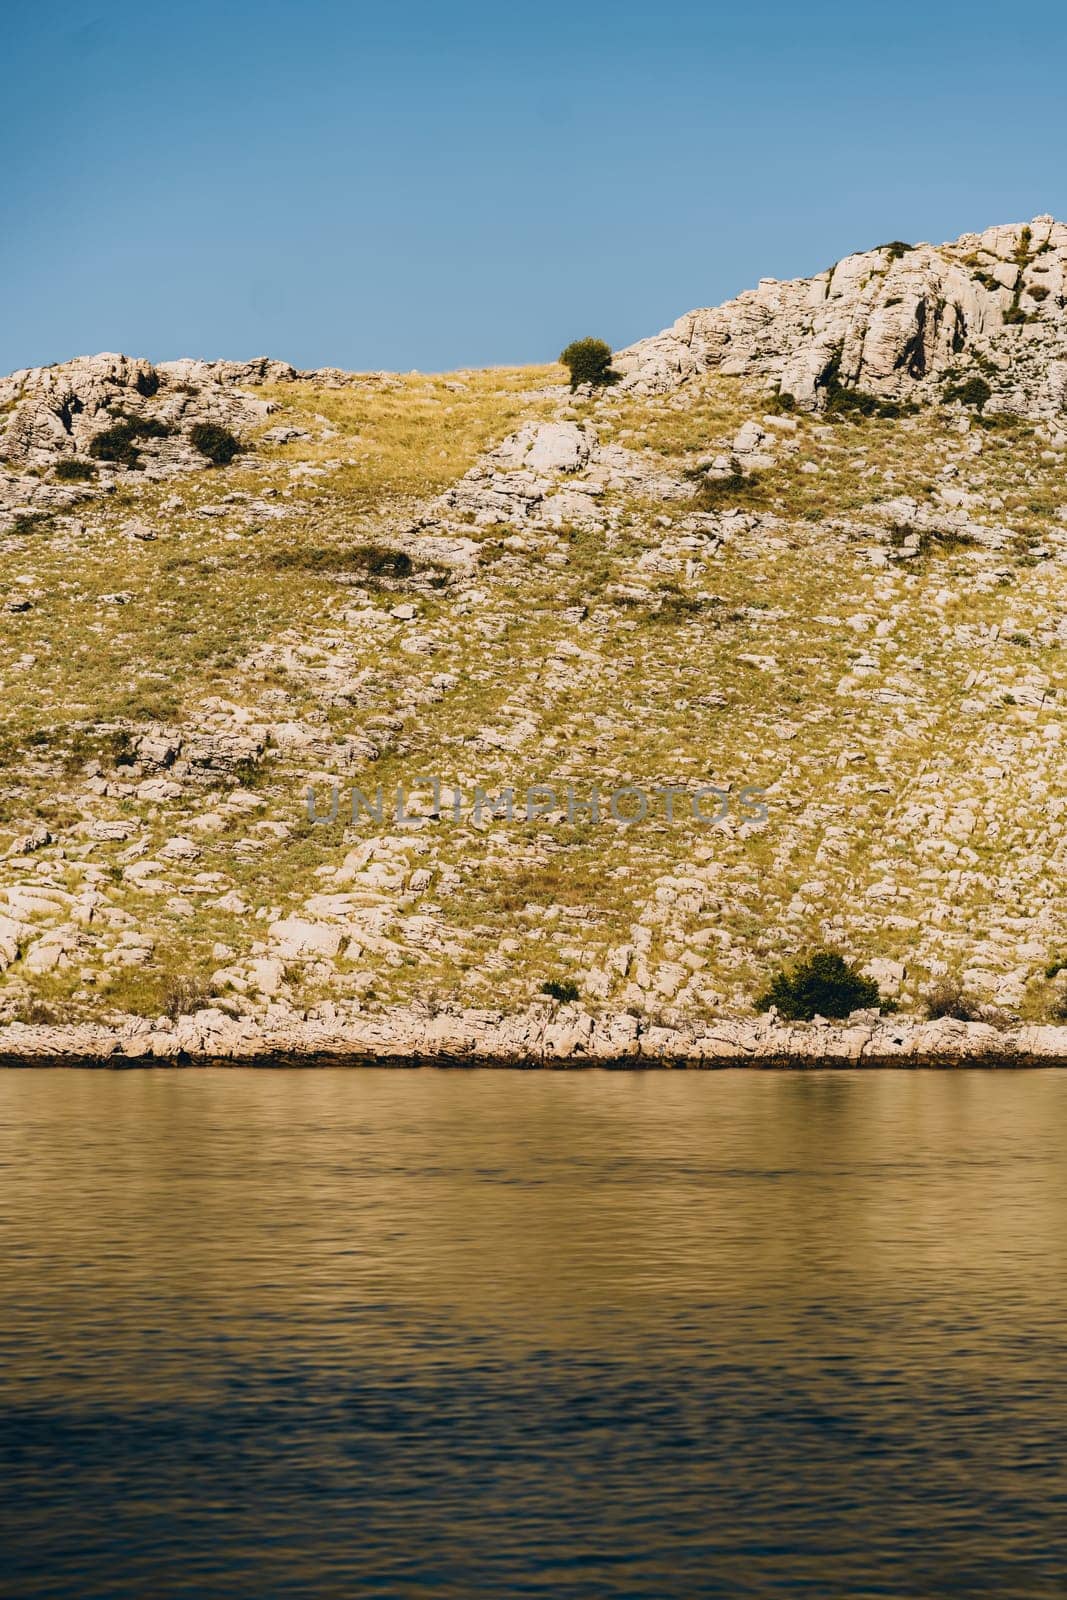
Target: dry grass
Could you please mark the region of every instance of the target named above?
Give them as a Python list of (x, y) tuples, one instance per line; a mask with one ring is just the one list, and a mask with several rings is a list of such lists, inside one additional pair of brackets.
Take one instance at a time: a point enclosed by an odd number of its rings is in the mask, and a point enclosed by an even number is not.
[[(386, 909), (384, 943), (305, 975), (304, 1001), (336, 993), (526, 1001), (546, 979), (609, 969), (616, 1001), (641, 961), (653, 976), (688, 963), (688, 1007), (744, 1004), (774, 963), (802, 944), (829, 940), (853, 954), (905, 960), (913, 995), (936, 978), (929, 963), (1016, 971), (1018, 949), (1067, 943), (1057, 875), (1065, 835), (1056, 810), (1058, 703), (1026, 703), (1028, 675), (1061, 684), (1063, 454), (1046, 461), (1026, 429), (960, 435), (948, 413), (831, 426), (808, 418), (737, 502), (776, 520), (659, 563), (689, 505), (614, 501), (615, 533), (537, 532), (517, 551), (506, 528), (473, 530), (483, 557), (474, 581), (434, 588), (417, 573), (370, 583), (361, 551), (403, 538), (419, 509), (522, 420), (556, 412), (560, 372), (549, 368), (402, 379), (330, 391), (280, 385), (275, 417), (314, 435), (213, 471), (86, 505), (83, 530), (61, 525), (7, 538), (0, 553), (0, 593), (29, 593), (33, 609), (2, 617), (0, 738), (8, 840), (42, 815), (67, 842), (5, 865), (6, 882), (40, 876), (76, 894), (89, 864), (109, 901), (157, 937), (154, 962), (89, 984), (82, 969), (105, 966), (119, 928), (95, 927), (69, 969), (34, 981), (44, 1001), (86, 1016), (110, 1006), (160, 1014), (183, 976), (208, 984), (219, 944), (243, 958), (266, 949), (269, 921), (319, 893), (353, 893), (359, 914)], [(85, 794), (82, 768), (94, 758), (113, 776), (115, 722), (197, 722), (214, 694), (269, 722), (303, 721), (329, 735), (373, 732), (381, 754), (342, 781), (388, 792), (411, 773), (433, 773), (464, 788), (573, 782), (580, 798), (624, 782), (757, 784), (769, 788), (770, 821), (760, 830), (708, 830), (657, 813), (633, 829), (514, 822), (479, 831), (445, 821), (379, 840), (378, 859), (397, 882), (332, 877), (347, 853), (383, 829), (308, 826), (301, 818), (310, 759), (269, 757), (251, 781), (261, 806), (196, 831), (225, 789), (166, 803)], [(764, 404), (753, 386), (720, 378), (658, 400), (610, 397), (564, 405), (628, 447), (653, 452), (674, 476), (721, 452)], [(901, 496), (944, 510), (939, 490), (958, 481), (977, 487), (1015, 542), (1001, 551), (930, 537), (918, 559), (874, 564), (880, 506)], [(82, 814), (126, 815), (148, 860), (176, 833), (196, 839), (198, 860), (165, 868), (166, 891), (142, 893), (124, 876), (127, 841), (95, 841), (83, 857)], [(626, 978), (614, 957), (638, 926), (649, 936)], [(388, 620), (388, 609), (411, 593), (419, 613), (410, 629)], [(145, 544), (121, 531), (134, 518), (158, 534)], [(212, 903), (231, 891), (246, 901), (247, 915)], [(675, 1003), (666, 978), (647, 1004)]]

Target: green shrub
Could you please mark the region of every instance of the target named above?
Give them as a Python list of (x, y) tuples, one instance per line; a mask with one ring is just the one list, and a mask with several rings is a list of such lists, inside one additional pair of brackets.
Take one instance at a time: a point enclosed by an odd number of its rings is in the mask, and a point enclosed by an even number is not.
[(71, 482), (92, 480), (95, 476), (95, 470), (90, 463), (71, 457), (64, 457), (57, 462), (54, 471), (55, 478), (60, 481)]
[(576, 1001), (579, 997), (580, 991), (578, 986), (573, 980), (567, 979), (565, 980), (549, 980), (543, 983), (541, 993), (563, 1003)]
[(918, 408), (913, 402), (885, 400), (866, 391), (838, 384), (828, 395), (826, 409), (830, 416), (873, 417), (889, 420), (895, 420), (915, 413)]
[(958, 305), (955, 309), (955, 323), (952, 338), (952, 349), (954, 354), (961, 354), (966, 347), (967, 333), (967, 326), (966, 319)]
[(836, 382), (831, 389), (828, 385), (826, 408), (828, 414), (839, 416), (853, 415), (867, 417), (877, 414), (880, 402), (872, 395), (865, 391), (849, 388)]
[(707, 603), (702, 599), (687, 595), (676, 583), (666, 583), (659, 589), (659, 605), (652, 614), (652, 620), (666, 622), (682, 622), (703, 614)]
[(371, 577), (385, 577), (406, 578), (410, 576), (415, 568), (412, 559), (406, 552), (373, 544), (358, 546), (353, 552), (354, 559)]
[(95, 436), (90, 442), (88, 452), (91, 457), (123, 466), (130, 470), (138, 470), (142, 460), (136, 443), (139, 439), (151, 437), (160, 438), (168, 436), (172, 431), (169, 426), (153, 418), (139, 418), (120, 413), (111, 426)]
[(51, 524), (51, 516), (46, 512), (38, 511), (19, 512), (15, 517), (11, 529), (13, 533), (21, 535), (42, 531)]
[(123, 420), (100, 432), (89, 442), (89, 454), (95, 459), (124, 466), (131, 470), (137, 469), (141, 463), (140, 454), (136, 447), (137, 431), (130, 422)]
[[(358, 573), (377, 579), (407, 579), (416, 572), (416, 564), (408, 552), (372, 543), (352, 547), (332, 546), (306, 546), (279, 550), (268, 559), (276, 570), (298, 570), (326, 573)], [(431, 583), (436, 569), (429, 569)]]
[(888, 251), (890, 262), (900, 259), (915, 248), (912, 244), (898, 240), (881, 245), (875, 248)]
[(147, 438), (147, 437), (162, 438), (170, 436), (173, 430), (169, 425), (155, 418), (147, 417), (127, 417), (123, 418), (133, 426), (138, 437)]
[(752, 495), (760, 487), (758, 474), (745, 475), (737, 461), (732, 459), (729, 473), (721, 477), (706, 476), (702, 474), (695, 502), (700, 510), (709, 511), (717, 510), (724, 504)]
[(190, 431), (190, 440), (194, 447), (214, 465), (220, 466), (229, 464), (242, 449), (240, 441), (225, 427), (212, 423), (196, 423)]
[(95, 759), (112, 767), (133, 765), (136, 758), (133, 737), (128, 730), (120, 728), (101, 728), (94, 725), (66, 729), (61, 727), (51, 730), (50, 744), (60, 746), (64, 771), (68, 775), (73, 775), (87, 763)]
[(972, 376), (964, 381), (949, 384), (942, 393), (946, 403), (957, 401), (981, 413), (993, 392), (990, 386), (982, 376)]
[(28, 996), (17, 1001), (15, 1014), (11, 1019), (29, 1026), (48, 1026), (56, 1024), (60, 1019), (52, 1006), (35, 996)]
[(1027, 432), (1032, 433), (1033, 429), (1027, 419), (1014, 413), (1003, 411), (981, 414), (976, 419), (980, 426), (987, 431)]
[(845, 1018), (856, 1010), (879, 1007), (883, 1004), (876, 982), (865, 977), (835, 951), (821, 950), (803, 959), (789, 971), (782, 969), (772, 977), (769, 987), (757, 1000), (755, 1008), (763, 1012), (775, 1006), (780, 1016), (787, 1020), (811, 1020), (817, 1015), (829, 1018)]
[(767, 409), (769, 413), (783, 415), (795, 412), (797, 408), (797, 402), (795, 396), (787, 391), (781, 391), (769, 397), (767, 401)]
[(618, 374), (611, 369), (612, 348), (602, 340), (589, 337), (571, 343), (560, 353), (560, 362), (568, 368), (570, 375), (570, 386), (573, 391), (580, 385), (606, 386), (618, 381)]

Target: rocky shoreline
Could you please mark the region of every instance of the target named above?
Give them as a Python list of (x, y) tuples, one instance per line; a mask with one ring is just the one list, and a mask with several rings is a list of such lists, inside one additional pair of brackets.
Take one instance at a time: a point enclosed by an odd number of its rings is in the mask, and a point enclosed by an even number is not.
[(444, 1066), (670, 1068), (950, 1067), (965, 1066), (1028, 1067), (1067, 1066), (1067, 1027), (1021, 1023), (1005, 1028), (977, 1022), (911, 1020), (858, 1013), (841, 1022), (784, 1023), (773, 1018), (729, 1019), (658, 1024), (624, 1013), (593, 1014), (577, 1007), (540, 1007), (512, 1014), (485, 1010), (418, 1007), (374, 1011), (327, 1005), (301, 1018), (293, 1013), (255, 1021), (211, 1008), (175, 1020), (129, 1017), (111, 1025), (42, 1025), (12, 1023), (0, 1028), (0, 1066), (79, 1065), (423, 1065)]

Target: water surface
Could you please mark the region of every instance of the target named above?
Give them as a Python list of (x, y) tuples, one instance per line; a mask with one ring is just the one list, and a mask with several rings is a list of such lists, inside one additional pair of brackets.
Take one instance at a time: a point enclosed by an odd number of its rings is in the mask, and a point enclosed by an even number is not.
[(695, 1597), (1062, 1597), (1067, 1550), (1067, 1075), (1050, 1072), (573, 1073), (156, 1069), (115, 1072), (23, 1070), (0, 1075), (0, 1592), (14, 1600), (117, 1600), (543, 1596), (547, 1600), (691, 1600)]

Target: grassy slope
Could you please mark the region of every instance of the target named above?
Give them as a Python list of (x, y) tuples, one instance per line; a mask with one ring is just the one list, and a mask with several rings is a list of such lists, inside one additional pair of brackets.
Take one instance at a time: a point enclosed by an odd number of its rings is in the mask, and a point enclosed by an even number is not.
[[(525, 1003), (547, 978), (571, 977), (605, 1003), (698, 1012), (744, 1008), (774, 962), (828, 938), (852, 955), (907, 961), (906, 1004), (945, 968), (1037, 1015), (1052, 998), (1041, 973), (1064, 945), (1058, 702), (1028, 704), (1027, 684), (1062, 690), (1064, 458), (1027, 427), (960, 433), (950, 413), (831, 426), (802, 418), (795, 450), (726, 502), (778, 519), (706, 550), (674, 548), (671, 525), (691, 507), (618, 499), (614, 533), (538, 532), (469, 528), (482, 556), (475, 579), (438, 589), (413, 581), (414, 624), (389, 618), (406, 586), (361, 584), (353, 551), (407, 530), (419, 509), (525, 418), (558, 414), (556, 369), (409, 377), (345, 390), (278, 389), (279, 415), (315, 437), (262, 450), (229, 469), (127, 490), (83, 509), (84, 530), (61, 526), (7, 539), (0, 555), (0, 594), (32, 596), (32, 610), (3, 616), (0, 745), (5, 771), (0, 846), (44, 819), (56, 841), (3, 864), (1, 882), (94, 890), (156, 941), (147, 965), (115, 966), (123, 919), (97, 912), (67, 964), (37, 976), (16, 961), (0, 984), (10, 1008), (92, 1016), (116, 1006), (158, 1012), (183, 972), (221, 992), (211, 973), (269, 949), (268, 922), (320, 893), (347, 893), (359, 935), (334, 964), (291, 965), (286, 978), (300, 1003), (334, 994)], [(597, 782), (764, 784), (771, 809), (765, 827), (706, 831), (659, 813), (633, 828), (554, 821), (483, 829), (443, 822), (415, 831), (308, 827), (302, 813), (307, 776), (325, 763), (272, 755), (248, 781), (258, 806), (194, 788), (165, 803), (88, 790), (85, 762), (97, 756), (111, 778), (116, 722), (199, 724), (212, 697), (249, 709), (258, 722), (298, 721), (331, 736), (371, 731), (382, 754), (350, 778), (366, 790), (429, 771), (464, 788), (572, 780), (580, 798)], [(573, 415), (596, 414), (603, 438), (657, 453), (673, 475), (717, 450), (762, 405), (742, 382), (718, 377), (663, 399), (576, 403)], [(935, 505), (942, 482), (964, 482), (986, 502), (975, 518), (1012, 529), (1011, 545), (999, 551), (932, 541), (916, 561), (872, 564), (877, 503), (892, 494)], [(164, 862), (148, 890), (127, 874), (175, 835), (195, 840), (199, 858)], [(87, 821), (124, 816), (137, 830), (122, 842), (87, 839)], [(222, 497), (267, 492), (279, 520)], [(369, 857), (336, 875), (347, 853), (378, 834)], [(155, 528), (155, 541), (137, 542), (121, 530), (133, 518)], [(212, 904), (236, 891), (250, 910)], [(63, 913), (37, 912), (42, 932)]]

